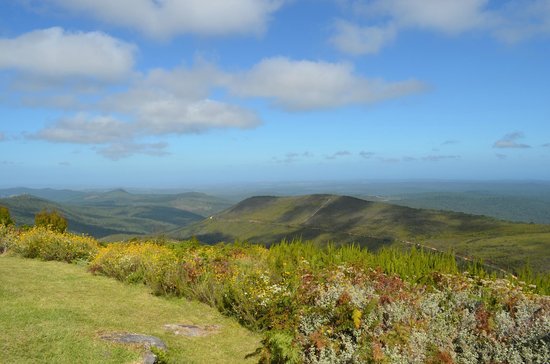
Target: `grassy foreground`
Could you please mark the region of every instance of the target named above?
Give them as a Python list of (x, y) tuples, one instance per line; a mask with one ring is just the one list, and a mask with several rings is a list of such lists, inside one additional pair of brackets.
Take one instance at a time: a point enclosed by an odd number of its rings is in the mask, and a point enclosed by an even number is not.
[[(135, 363), (140, 361), (142, 354), (139, 348), (131, 348), (103, 341), (99, 337), (100, 333), (115, 332), (143, 333), (160, 337), (168, 346), (168, 358), (170, 362), (185, 363), (225, 363), (246, 362), (245, 357), (259, 346), (259, 336), (250, 332), (206, 305), (181, 299), (169, 299), (152, 296), (144, 286), (129, 285), (107, 278), (89, 274), (84, 267), (57, 262), (45, 262), (15, 257), (0, 256), (0, 363)], [(175, 335), (164, 331), (163, 324), (182, 323), (204, 325), (217, 324), (223, 326), (221, 332), (212, 336), (191, 338)]]

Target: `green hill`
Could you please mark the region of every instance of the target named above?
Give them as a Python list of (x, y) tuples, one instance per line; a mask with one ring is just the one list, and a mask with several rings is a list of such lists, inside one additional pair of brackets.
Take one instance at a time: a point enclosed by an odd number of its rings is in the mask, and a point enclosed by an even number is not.
[(70, 232), (83, 233), (99, 238), (115, 234), (134, 235), (142, 235), (159, 233), (202, 220), (203, 216), (187, 211), (171, 207), (157, 206), (95, 206), (60, 204), (28, 195), (0, 199), (0, 205), (8, 207), (13, 218), (19, 225), (34, 225), (34, 215), (43, 209), (59, 211), (68, 220)]
[(171, 232), (172, 236), (178, 238), (196, 237), (200, 240), (209, 243), (221, 241), (245, 240), (270, 245), (281, 240), (303, 239), (323, 243), (330, 241), (339, 243), (354, 242), (374, 250), (383, 246), (408, 243), (423, 245), (440, 250), (452, 249), (461, 256), (484, 259), (488, 263), (507, 270), (517, 270), (529, 260), (536, 271), (548, 271), (550, 266), (550, 226), (508, 222), (487, 217), (460, 213), (418, 209), (344, 196), (328, 195), (308, 195), (295, 197), (276, 197), (266, 196), (249, 198), (229, 209), (203, 221)]
[(483, 191), (472, 191), (470, 192), (432, 192), (416, 194), (411, 194), (393, 198), (391, 203), (417, 208), (425, 208), (460, 212), (490, 216), (511, 221), (540, 223), (541, 224), (550, 224), (550, 196), (543, 194), (536, 196), (529, 195), (525, 196), (517, 195), (512, 196), (499, 194)]
[(220, 198), (200, 193), (191, 192), (176, 194), (144, 194), (130, 193), (122, 189), (118, 189), (106, 192), (41, 189), (15, 188), (0, 190), (0, 195), (10, 197), (0, 198), (0, 205), (7, 206), (18, 225), (34, 225), (34, 217), (36, 213), (44, 209), (60, 211), (69, 221), (69, 230), (78, 233), (85, 233), (95, 237), (109, 240), (113, 238), (126, 238), (138, 235), (148, 235), (161, 234), (167, 231), (183, 227), (201, 220), (205, 217), (229, 207), (230, 203)]

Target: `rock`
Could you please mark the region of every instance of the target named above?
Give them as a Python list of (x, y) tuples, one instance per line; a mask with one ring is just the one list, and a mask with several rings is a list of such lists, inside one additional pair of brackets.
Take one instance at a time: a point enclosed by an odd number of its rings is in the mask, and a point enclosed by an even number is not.
[(105, 340), (119, 343), (140, 345), (146, 349), (143, 360), (143, 364), (155, 364), (158, 358), (149, 348), (154, 347), (163, 350), (167, 349), (166, 345), (160, 338), (153, 336), (141, 334), (125, 333), (113, 333), (109, 334), (105, 334), (100, 337)]
[(184, 324), (167, 324), (163, 326), (166, 330), (178, 335), (192, 337), (202, 337), (210, 335), (220, 333), (221, 325), (207, 325), (203, 326)]
[(159, 349), (166, 350), (166, 345), (160, 338), (153, 336), (141, 334), (123, 333), (113, 333), (111, 334), (106, 334), (101, 336), (102, 339), (115, 342), (130, 344), (136, 344), (144, 346), (146, 348), (155, 347)]
[(143, 364), (156, 364), (158, 359), (156, 355), (152, 352), (148, 350), (145, 354), (143, 360)]

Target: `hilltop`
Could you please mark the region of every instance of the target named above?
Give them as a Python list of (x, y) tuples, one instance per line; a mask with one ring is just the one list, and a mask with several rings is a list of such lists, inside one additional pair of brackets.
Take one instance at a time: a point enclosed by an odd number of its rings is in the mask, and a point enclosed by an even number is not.
[(213, 243), (220, 241), (244, 240), (268, 245), (282, 240), (303, 239), (323, 243), (330, 242), (347, 243), (354, 242), (373, 250), (406, 242), (419, 244), (441, 250), (453, 249), (459, 255), (480, 258), (507, 270), (517, 270), (529, 260), (536, 270), (547, 271), (550, 264), (550, 258), (547, 253), (550, 248), (550, 226), (509, 222), (483, 216), (454, 212), (419, 209), (345, 196), (319, 194), (293, 197), (264, 196), (248, 198), (231, 208), (195, 224), (172, 231), (169, 235), (181, 239), (193, 236), (204, 242)]

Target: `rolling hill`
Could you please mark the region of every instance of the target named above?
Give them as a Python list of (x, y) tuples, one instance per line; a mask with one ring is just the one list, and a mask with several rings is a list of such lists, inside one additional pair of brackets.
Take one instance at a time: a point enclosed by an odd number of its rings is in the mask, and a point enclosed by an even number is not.
[(34, 215), (43, 209), (60, 211), (67, 219), (69, 223), (69, 230), (78, 233), (85, 233), (95, 237), (109, 240), (109, 236), (116, 238), (121, 238), (139, 235), (149, 235), (158, 234), (202, 220), (206, 216), (229, 206), (225, 200), (215, 197), (198, 193), (168, 194), (133, 194), (121, 189), (104, 192), (82, 192), (66, 190), (44, 190), (12, 189), (7, 193), (20, 192), (35, 192), (58, 199), (53, 201), (27, 194), (18, 195), (0, 199), (0, 205), (8, 207), (12, 216), (18, 225), (34, 225)]
[(479, 258), (507, 270), (519, 269), (528, 259), (537, 271), (548, 271), (550, 266), (550, 226), (508, 222), (487, 217), (454, 212), (418, 209), (380, 202), (368, 201), (352, 197), (332, 195), (307, 195), (294, 197), (280, 197), (266, 196), (249, 198), (229, 209), (195, 224), (170, 232), (171, 236), (182, 239), (194, 236), (207, 243), (222, 241), (244, 240), (268, 245), (282, 240), (303, 239), (323, 243), (331, 241), (339, 243), (354, 242), (374, 250), (387, 245), (411, 243), (442, 250), (452, 249), (462, 256)]

